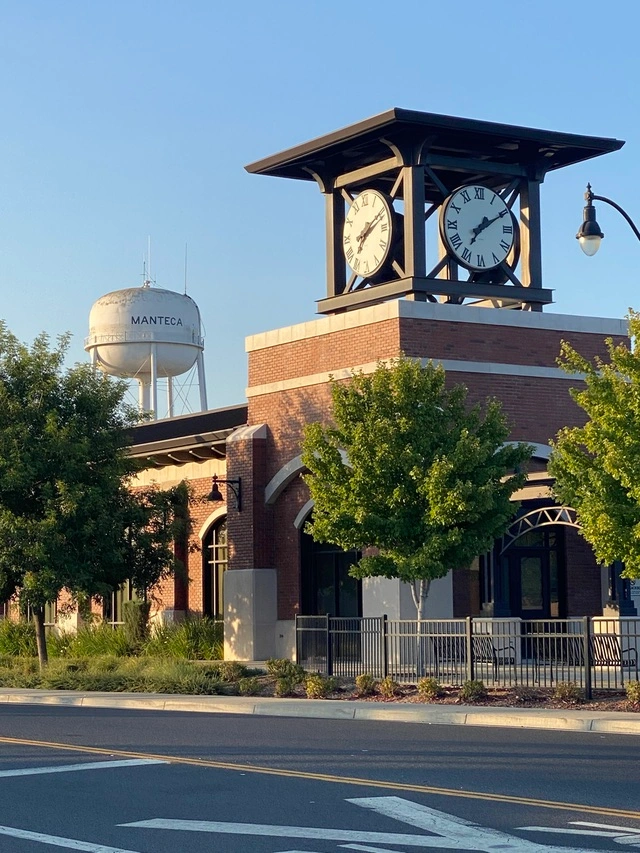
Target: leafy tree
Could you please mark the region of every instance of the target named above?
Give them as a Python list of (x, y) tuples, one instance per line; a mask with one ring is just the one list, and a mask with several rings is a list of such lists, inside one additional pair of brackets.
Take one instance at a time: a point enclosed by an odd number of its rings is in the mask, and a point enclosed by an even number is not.
[(354, 577), (384, 576), (410, 583), (418, 618), (422, 619), (431, 580), (445, 576), (451, 569), (468, 567), (476, 556), (492, 547), (494, 539), (504, 532), (518, 505), (509, 500), (514, 491), (522, 486), (527, 476), (518, 470), (531, 454), (531, 446), (506, 442), (509, 430), (499, 402), (489, 399), (484, 407), (467, 405), (464, 385), (445, 388), (445, 371), (429, 362), (425, 367), (405, 357), (379, 365), (372, 375), (355, 374), (349, 382), (332, 381), (333, 425), (326, 427), (317, 422), (306, 426), (302, 458), (310, 473), (304, 476), (315, 504), (313, 519), (306, 528), (316, 540), (366, 552), (350, 572)]
[(126, 454), (130, 428), (138, 419), (137, 413), (123, 404), (126, 385), (98, 374), (87, 364), (65, 369), (64, 360), (69, 344), (69, 335), (60, 336), (52, 348), (47, 334), (38, 336), (31, 347), (24, 345), (0, 322), (0, 591), (5, 600), (20, 589), (21, 603), (29, 605), (36, 625), (40, 663), (47, 660), (44, 638), (44, 605), (57, 599), (64, 588), (74, 597), (105, 596), (132, 575), (135, 585), (147, 588), (164, 563), (159, 558), (151, 569), (141, 566), (155, 548), (160, 554), (167, 543), (163, 538), (159, 545), (127, 537), (124, 531), (138, 529), (155, 516), (145, 500), (127, 490), (129, 478), (140, 466)]
[(607, 338), (608, 363), (598, 357), (592, 362), (580, 355), (565, 341), (562, 346), (560, 362), (564, 369), (584, 380), (584, 386), (570, 390), (572, 397), (588, 416), (585, 425), (580, 427), (566, 427), (560, 431), (554, 444), (548, 470), (556, 479), (554, 491), (559, 501), (575, 509), (585, 538), (593, 547), (597, 560), (607, 565), (619, 560), (625, 563), (624, 577), (640, 577), (640, 355), (637, 348), (640, 332), (640, 315), (632, 311), (629, 316), (629, 342), (616, 344)]

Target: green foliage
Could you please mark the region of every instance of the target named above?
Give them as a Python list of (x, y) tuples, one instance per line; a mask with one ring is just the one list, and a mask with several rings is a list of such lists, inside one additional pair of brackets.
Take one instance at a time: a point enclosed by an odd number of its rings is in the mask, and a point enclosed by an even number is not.
[(292, 679), (296, 683), (302, 683), (305, 677), (305, 672), (302, 666), (288, 659), (269, 659), (266, 663), (266, 667), (268, 674), (275, 678), (279, 678), (283, 677)]
[(584, 697), (583, 692), (579, 686), (573, 682), (559, 682), (555, 687), (552, 695), (554, 700), (570, 705), (582, 703)]
[(304, 477), (314, 502), (314, 515), (306, 530), (318, 541), (334, 543), (347, 551), (375, 548), (350, 569), (355, 577), (384, 576), (408, 582), (419, 580), (427, 582), (446, 575), (451, 569), (468, 567), (476, 556), (492, 547), (495, 538), (502, 534), (519, 506), (509, 498), (527, 479), (518, 469), (531, 456), (531, 446), (505, 443), (510, 432), (498, 401), (488, 400), (483, 408), (467, 405), (465, 386), (445, 387), (445, 370), (429, 362), (426, 366), (405, 357), (387, 363), (380, 363), (372, 375), (355, 374), (350, 382), (332, 382), (333, 426), (311, 423), (305, 429), (302, 458), (310, 473)]
[(399, 694), (401, 690), (399, 683), (390, 676), (387, 676), (378, 682), (378, 689), (380, 693), (384, 698), (389, 699), (393, 698)]
[(81, 626), (76, 633), (71, 632), (59, 635), (52, 634), (46, 639), (51, 657), (76, 658), (82, 658), (88, 656), (103, 656), (107, 655), (121, 657), (132, 655), (135, 649), (130, 643), (125, 631), (119, 627), (114, 628), (107, 624)]
[(333, 692), (336, 688), (336, 680), (330, 676), (325, 676), (318, 673), (314, 673), (306, 676), (305, 683), (305, 690), (307, 698), (314, 699), (321, 699), (325, 698)]
[(155, 657), (183, 658), (193, 660), (221, 660), (223, 656), (223, 623), (207, 618), (191, 617), (179, 622), (162, 625), (154, 625), (149, 639), (144, 646), (144, 654)]
[(277, 697), (288, 697), (294, 695), (296, 691), (296, 687), (301, 683), (298, 678), (290, 676), (278, 676), (274, 686), (274, 695)]
[(124, 602), (123, 607), (123, 632), (129, 645), (132, 649), (139, 650), (142, 648), (149, 636), (149, 624), (150, 602), (146, 601), (136, 601), (133, 600)]
[(625, 689), (627, 700), (631, 703), (635, 705), (640, 705), (640, 681), (636, 680), (633, 680), (626, 683)]
[(234, 682), (248, 675), (248, 668), (243, 664), (236, 661), (222, 661), (217, 664), (216, 668), (222, 681), (229, 683)]
[(376, 679), (369, 673), (364, 673), (356, 676), (355, 680), (356, 692), (358, 696), (363, 697), (371, 695), (374, 693), (377, 685)]
[(474, 680), (476, 679), (464, 681), (459, 692), (459, 697), (463, 702), (468, 703), (483, 701), (487, 696), (487, 691), (484, 684), (481, 680)]
[(259, 679), (255, 676), (239, 678), (238, 683), (238, 691), (240, 695), (247, 696), (255, 696), (261, 694), (261, 684)]
[(417, 686), (417, 691), (420, 698), (425, 701), (431, 701), (441, 696), (444, 692), (442, 687), (436, 678), (432, 677), (424, 677), (419, 679)]
[(21, 621), (15, 622), (6, 618), (0, 621), (0, 655), (5, 655), (22, 656), (27, 657), (36, 655), (36, 642), (35, 627), (32, 621)]
[(608, 363), (598, 358), (593, 363), (584, 358), (565, 342), (562, 347), (560, 364), (565, 370), (584, 379), (584, 385), (571, 391), (572, 397), (588, 416), (584, 427), (568, 427), (560, 430), (556, 439), (549, 464), (549, 471), (556, 479), (554, 491), (559, 502), (575, 508), (585, 538), (591, 545), (599, 562), (609, 565), (616, 561), (624, 561), (626, 577), (640, 577), (640, 417), (640, 315), (632, 311), (629, 316), (629, 343), (614, 344), (611, 339), (607, 339)]

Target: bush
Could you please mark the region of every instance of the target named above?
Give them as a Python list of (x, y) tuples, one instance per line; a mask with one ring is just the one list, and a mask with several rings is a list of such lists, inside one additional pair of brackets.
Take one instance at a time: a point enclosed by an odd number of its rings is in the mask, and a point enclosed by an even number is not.
[(293, 680), (296, 684), (304, 682), (305, 676), (305, 672), (302, 666), (288, 659), (269, 659), (266, 663), (266, 668), (269, 675), (276, 678), (285, 678)]
[(137, 654), (149, 637), (149, 624), (150, 602), (144, 601), (126, 601), (123, 605), (123, 621), (124, 619), (123, 631), (129, 645)]
[(466, 680), (463, 684), (459, 692), (459, 697), (463, 702), (470, 703), (484, 700), (487, 696), (487, 691), (484, 684), (481, 680)]
[(220, 679), (225, 682), (229, 683), (237, 681), (241, 678), (246, 677), (248, 673), (247, 667), (242, 663), (235, 661), (222, 661), (216, 666)]
[(553, 692), (553, 699), (568, 704), (579, 704), (583, 699), (583, 694), (581, 689), (573, 682), (559, 682), (556, 686)]
[(391, 676), (387, 676), (381, 680), (378, 685), (378, 690), (383, 697), (389, 699), (393, 698), (399, 694), (401, 687)]
[(110, 656), (125, 657), (134, 652), (122, 628), (103, 623), (98, 624), (83, 626), (75, 633), (64, 634), (59, 636), (51, 635), (47, 641), (47, 646), (52, 657), (81, 658), (92, 656)]
[(357, 695), (362, 697), (372, 695), (375, 691), (377, 683), (373, 676), (368, 673), (363, 673), (363, 674), (356, 676), (355, 683)]
[(261, 691), (261, 684), (259, 680), (255, 675), (250, 677), (244, 677), (239, 679), (238, 684), (238, 691), (240, 695), (247, 696), (257, 696)]
[(223, 660), (223, 623), (209, 618), (196, 618), (190, 617), (181, 622), (166, 624), (155, 624), (152, 629), (150, 638), (144, 643), (143, 654), (153, 657), (166, 657), (178, 659), (199, 660)]
[(274, 695), (278, 697), (288, 697), (294, 695), (296, 691), (296, 687), (301, 683), (299, 679), (286, 676), (277, 677), (274, 687)]
[(321, 699), (326, 697), (336, 689), (336, 682), (334, 678), (316, 673), (307, 675), (305, 682), (305, 689), (307, 698), (314, 699)]
[(417, 686), (418, 696), (424, 701), (431, 701), (439, 697), (444, 693), (443, 689), (435, 677), (424, 677), (419, 679)]
[(636, 680), (628, 681), (625, 688), (627, 699), (629, 702), (635, 705), (640, 704), (640, 681)]
[(6, 618), (0, 621), (0, 654), (15, 656), (26, 657), (36, 656), (37, 654), (35, 631), (35, 627), (32, 621), (23, 621), (15, 622)]

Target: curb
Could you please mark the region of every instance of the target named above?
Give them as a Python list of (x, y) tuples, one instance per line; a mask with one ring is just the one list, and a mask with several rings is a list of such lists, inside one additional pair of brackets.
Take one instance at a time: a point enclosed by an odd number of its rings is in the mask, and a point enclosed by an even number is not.
[(115, 709), (289, 717), (315, 719), (398, 722), (428, 725), (465, 725), (483, 727), (505, 727), (632, 735), (640, 735), (640, 715), (623, 712), (555, 711), (501, 708), (488, 710), (484, 707), (461, 706), (454, 709), (425, 705), (389, 705), (359, 701), (236, 697), (179, 696), (172, 694), (143, 694), (93, 693), (60, 690), (56, 691), (5, 689), (0, 691), (0, 704), (13, 704)]

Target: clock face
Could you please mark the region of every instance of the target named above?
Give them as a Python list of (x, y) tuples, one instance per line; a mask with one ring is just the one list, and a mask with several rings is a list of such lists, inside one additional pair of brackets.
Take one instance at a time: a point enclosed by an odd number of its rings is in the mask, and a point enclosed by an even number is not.
[(343, 250), (348, 264), (355, 273), (366, 278), (375, 274), (383, 267), (389, 255), (391, 245), (393, 226), (393, 217), (391, 205), (383, 195), (375, 190), (365, 190), (354, 198), (346, 214), (343, 232)]
[(449, 253), (461, 264), (470, 270), (477, 271), (494, 268), (507, 259), (514, 245), (516, 223), (510, 209), (499, 195), (489, 188), (479, 185), (470, 185), (459, 188), (446, 201), (442, 209), (440, 221), (440, 233)]

